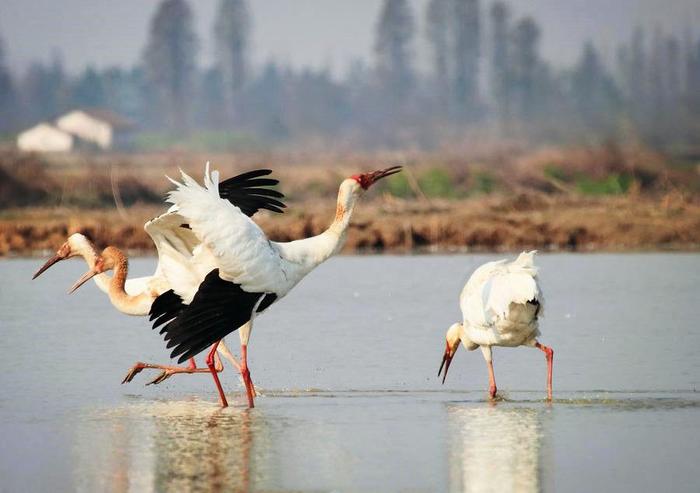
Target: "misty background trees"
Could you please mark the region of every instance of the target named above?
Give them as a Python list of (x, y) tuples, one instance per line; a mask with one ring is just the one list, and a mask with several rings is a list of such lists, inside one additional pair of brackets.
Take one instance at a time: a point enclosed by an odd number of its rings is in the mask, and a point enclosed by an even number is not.
[[(255, 143), (262, 145), (319, 143), (326, 146), (345, 145), (363, 148), (392, 147), (433, 147), (465, 139), (524, 140), (532, 142), (604, 141), (611, 139), (639, 139), (659, 148), (693, 147), (700, 144), (700, 37), (690, 32), (666, 33), (657, 28), (638, 27), (629, 40), (603, 56), (592, 39), (582, 46), (577, 60), (568, 67), (553, 66), (540, 53), (541, 28), (533, 17), (515, 17), (506, 1), (430, 0), (424, 12), (414, 12), (408, 0), (384, 0), (378, 5), (373, 59), (354, 61), (338, 75), (323, 69), (293, 68), (280, 61), (254, 60), (251, 56), (251, 34), (255, 27), (252, 3), (242, 0), (221, 0), (211, 34), (216, 50), (212, 66), (198, 66), (199, 41), (193, 26), (193, 16), (187, 0), (162, 0), (152, 18), (142, 57), (133, 67), (88, 68), (77, 74), (66, 74), (60, 53), (52, 53), (48, 62), (35, 62), (23, 73), (11, 73), (4, 56), (12, 47), (0, 42), (0, 132), (6, 135), (75, 107), (106, 107), (130, 118), (139, 124), (144, 148), (200, 138), (202, 145), (227, 150)], [(417, 67), (416, 54), (423, 47), (430, 58), (426, 67)]]

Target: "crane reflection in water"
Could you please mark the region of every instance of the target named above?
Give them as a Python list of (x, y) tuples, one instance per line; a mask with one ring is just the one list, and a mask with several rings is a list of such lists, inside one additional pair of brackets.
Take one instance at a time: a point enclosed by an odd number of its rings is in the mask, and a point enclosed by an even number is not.
[[(95, 416), (91, 426), (86, 423), (80, 427), (76, 439), (74, 481), (78, 491), (248, 491), (252, 486), (251, 473), (256, 454), (263, 455), (270, 447), (263, 415), (250, 413), (249, 409), (234, 409), (226, 412), (212, 411), (211, 405), (197, 401), (138, 405), (129, 405)], [(94, 442), (95, 432), (93, 426), (99, 428), (104, 439), (99, 442)]]
[(449, 491), (476, 492), (507, 492), (511, 491), (524, 492), (535, 492), (544, 489), (542, 473), (549, 454), (543, 438), (547, 424), (547, 410), (525, 407), (505, 407), (496, 404), (486, 407), (469, 407), (462, 405), (451, 404), (447, 406), (449, 453)]

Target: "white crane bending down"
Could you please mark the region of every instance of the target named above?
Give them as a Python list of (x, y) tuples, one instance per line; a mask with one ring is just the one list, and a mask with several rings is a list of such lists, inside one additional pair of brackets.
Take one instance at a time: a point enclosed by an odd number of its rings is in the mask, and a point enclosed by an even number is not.
[(168, 348), (173, 348), (171, 357), (179, 357), (179, 363), (213, 345), (209, 355), (214, 352), (218, 342), (228, 334), (238, 329), (241, 343), (241, 375), (245, 383), (249, 406), (254, 407), (254, 389), (247, 363), (247, 348), (255, 317), (285, 295), (313, 269), (341, 249), (345, 242), (348, 228), (358, 198), (375, 182), (401, 170), (400, 166), (352, 176), (340, 184), (335, 217), (329, 228), (321, 234), (310, 238), (284, 243), (270, 241), (259, 227), (237, 207), (218, 196), (218, 171), (210, 172), (207, 164), (204, 180), (204, 187), (182, 172), (182, 183), (173, 181), (177, 188), (169, 193), (168, 199), (185, 219), (202, 245), (197, 247), (189, 265), (180, 263), (163, 263), (163, 271), (174, 291), (186, 306), (181, 310), (171, 300), (158, 298), (153, 306), (151, 318), (155, 320), (153, 327), (163, 326), (161, 330)]
[(522, 252), (514, 262), (503, 260), (486, 263), (478, 268), (468, 280), (460, 296), (460, 306), (463, 316), (463, 323), (454, 323), (446, 332), (446, 347), (438, 377), (444, 368), (443, 384), (451, 362), (461, 342), (468, 351), (480, 347), (487, 363), (489, 375), (489, 393), (491, 398), (495, 398), (497, 390), (492, 361), (492, 346), (515, 347), (523, 345), (537, 348), (545, 353), (548, 368), (547, 373), (547, 389), (548, 399), (552, 399), (552, 383), (553, 349), (539, 343), (537, 338), (540, 334), (538, 326), (538, 317), (542, 315), (544, 303), (540, 287), (537, 282), (537, 269), (533, 262), (536, 251)]
[[(90, 270), (72, 287), (71, 292), (92, 277), (98, 287), (108, 295), (113, 306), (121, 312), (130, 315), (143, 316), (149, 314), (152, 304), (157, 297), (168, 292), (173, 296), (168, 283), (162, 272), (162, 258), (167, 255), (170, 262), (188, 262), (199, 241), (185, 223), (185, 219), (172, 210), (146, 223), (144, 227), (157, 248), (159, 259), (155, 273), (151, 276), (128, 279), (128, 262), (126, 256), (116, 247), (107, 247), (100, 257), (93, 243), (81, 233), (72, 234), (58, 250), (34, 275), (34, 279), (59, 261), (82, 255)], [(265, 178), (272, 170), (262, 169), (244, 173), (226, 180), (220, 184), (220, 194), (248, 215), (252, 215), (262, 208), (280, 214), (286, 206), (278, 200), (284, 197), (280, 192), (266, 187), (277, 185), (277, 180)], [(160, 365), (138, 362), (130, 370), (121, 383), (129, 382), (144, 368), (162, 369), (161, 373), (147, 384), (157, 384), (177, 373), (205, 373), (211, 369), (197, 369), (194, 358), (190, 358), (189, 366), (185, 367)], [(235, 366), (240, 366), (224, 343), (216, 349)], [(217, 372), (224, 369), (217, 357), (214, 365)], [(104, 273), (112, 268), (115, 272), (112, 278)]]

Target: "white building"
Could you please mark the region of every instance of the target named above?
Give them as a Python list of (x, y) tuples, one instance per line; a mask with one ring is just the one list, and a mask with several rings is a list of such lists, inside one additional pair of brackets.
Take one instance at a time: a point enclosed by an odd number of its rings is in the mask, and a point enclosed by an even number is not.
[(47, 152), (63, 152), (70, 151), (73, 147), (74, 143), (74, 139), (72, 135), (48, 123), (41, 123), (20, 133), (17, 139), (17, 145), (20, 150), (24, 151)]
[(56, 126), (60, 129), (73, 135), (86, 142), (94, 144), (103, 149), (109, 149), (122, 146), (127, 142), (130, 132), (133, 128), (133, 124), (128, 120), (108, 110), (94, 109), (80, 109), (72, 111), (57, 119)]

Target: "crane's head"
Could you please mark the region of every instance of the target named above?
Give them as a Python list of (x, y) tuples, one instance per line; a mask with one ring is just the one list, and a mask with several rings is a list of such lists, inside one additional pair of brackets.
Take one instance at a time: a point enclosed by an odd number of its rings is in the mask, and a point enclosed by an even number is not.
[(451, 361), (460, 345), (462, 332), (463, 332), (463, 325), (459, 323), (455, 323), (448, 328), (446, 335), (446, 346), (442, 361), (438, 373), (438, 377), (441, 375), (444, 366), (444, 371), (442, 383), (444, 384)]
[(361, 190), (367, 190), (375, 183), (381, 179), (399, 172), (402, 170), (402, 166), (394, 166), (380, 170), (354, 175), (349, 178), (359, 184)]
[(94, 252), (94, 247), (88, 238), (82, 234), (78, 233), (71, 234), (64, 244), (57, 250), (55, 255), (48, 259), (45, 263), (34, 275), (32, 279), (35, 279), (52, 266), (60, 261), (76, 256), (92, 253)]
[(69, 291), (69, 293), (73, 293), (75, 291), (86, 282), (95, 276), (113, 269), (117, 266), (118, 263), (123, 262), (126, 266), (126, 259), (120, 251), (114, 247), (108, 246), (103, 251), (95, 260), (94, 266), (76, 281)]

